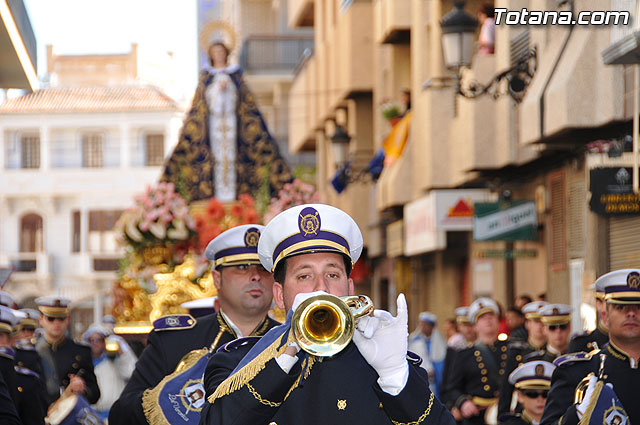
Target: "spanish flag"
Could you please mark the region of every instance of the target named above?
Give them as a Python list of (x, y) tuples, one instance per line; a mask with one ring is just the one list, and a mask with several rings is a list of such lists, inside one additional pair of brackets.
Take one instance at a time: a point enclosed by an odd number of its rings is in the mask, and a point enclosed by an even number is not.
[(394, 126), (382, 145), (385, 153), (385, 167), (391, 164), (400, 157), (407, 142), (409, 134), (411, 118), (412, 118), (412, 111), (408, 111), (402, 119)]

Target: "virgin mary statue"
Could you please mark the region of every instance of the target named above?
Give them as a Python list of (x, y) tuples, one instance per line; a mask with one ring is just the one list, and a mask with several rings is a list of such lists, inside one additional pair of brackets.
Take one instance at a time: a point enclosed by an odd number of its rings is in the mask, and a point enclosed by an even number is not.
[(178, 192), (189, 202), (207, 199), (214, 196), (223, 202), (236, 200), (238, 195), (244, 193), (255, 193), (268, 180), (269, 190), (273, 194), (293, 178), (289, 167), (280, 154), (277, 144), (269, 132), (252, 94), (242, 77), (242, 70), (236, 65), (228, 65), (229, 49), (221, 42), (214, 42), (208, 49), (210, 64), (201, 71), (198, 84), (191, 107), (185, 119), (176, 148), (166, 163), (161, 180), (175, 183)]

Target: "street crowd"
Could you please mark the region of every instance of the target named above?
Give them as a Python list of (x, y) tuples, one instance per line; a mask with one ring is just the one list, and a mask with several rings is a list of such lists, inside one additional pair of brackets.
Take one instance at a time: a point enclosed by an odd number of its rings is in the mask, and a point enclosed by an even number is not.
[[(188, 314), (165, 316), (155, 321), (139, 360), (123, 338), (114, 334), (111, 316), (88, 328), (79, 342), (68, 337), (69, 300), (53, 296), (37, 298), (38, 310), (17, 309), (11, 294), (0, 291), (0, 420), (2, 424), (84, 423), (137, 424), (197, 423), (204, 424), (428, 424), (616, 424), (640, 423), (640, 410), (634, 399), (640, 353), (640, 269), (615, 270), (600, 276), (594, 284), (597, 329), (571, 335), (571, 306), (521, 297), (505, 313), (492, 298), (480, 298), (455, 310), (455, 318), (442, 325), (445, 336), (437, 330), (438, 318), (430, 312), (420, 312), (418, 328), (409, 335), (407, 302), (401, 293), (396, 300), (397, 314), (367, 307), (366, 296), (351, 297), (346, 320), (327, 314), (328, 309), (341, 310), (339, 297), (354, 295), (354, 285), (349, 276), (364, 247), (361, 232), (351, 216), (329, 205), (307, 204), (285, 210), (266, 225), (251, 224), (234, 227), (215, 238), (206, 249), (217, 291), (218, 311), (195, 318)], [(267, 315), (273, 303), (288, 313), (282, 325)], [(362, 308), (363, 312), (353, 317), (351, 310)]]

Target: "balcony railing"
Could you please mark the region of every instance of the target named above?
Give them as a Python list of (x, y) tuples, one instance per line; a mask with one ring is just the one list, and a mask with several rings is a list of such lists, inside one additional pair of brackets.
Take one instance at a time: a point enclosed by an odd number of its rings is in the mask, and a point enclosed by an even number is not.
[(14, 271), (14, 277), (19, 278), (23, 276), (36, 276), (45, 277), (50, 274), (50, 256), (45, 253), (8, 253), (2, 256), (3, 257), (2, 262), (7, 262)]
[(256, 73), (265, 73), (280, 72), (293, 73), (296, 68), (305, 55), (305, 52), (313, 49), (314, 43), (313, 36), (266, 35), (262, 36), (250, 36), (244, 41), (241, 56), (241, 64), (245, 72)]

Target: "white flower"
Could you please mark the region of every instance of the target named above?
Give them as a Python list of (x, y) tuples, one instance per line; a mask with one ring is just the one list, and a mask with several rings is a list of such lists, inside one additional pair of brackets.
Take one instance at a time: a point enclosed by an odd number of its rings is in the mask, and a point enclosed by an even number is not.
[(166, 230), (165, 226), (161, 223), (157, 222), (152, 224), (149, 230), (155, 237), (161, 240), (165, 239), (166, 235)]
[(173, 223), (174, 228), (167, 231), (167, 235), (170, 239), (177, 240), (185, 240), (188, 238), (189, 234), (185, 225), (184, 221), (180, 220), (174, 220)]
[(125, 231), (128, 237), (137, 242), (141, 242), (143, 240), (143, 236), (139, 230), (138, 229), (136, 224), (132, 221), (128, 221), (126, 225), (126, 227)]

